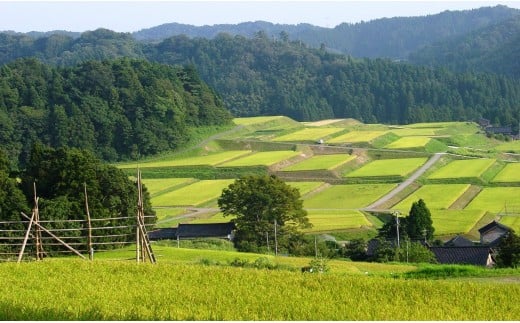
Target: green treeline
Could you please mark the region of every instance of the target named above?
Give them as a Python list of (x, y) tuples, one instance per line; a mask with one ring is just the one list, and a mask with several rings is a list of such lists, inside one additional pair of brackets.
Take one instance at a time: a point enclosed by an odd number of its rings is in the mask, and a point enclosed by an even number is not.
[[(284, 115), (301, 121), (331, 118), (355, 118), (365, 122), (376, 122), (405, 124), (415, 122), (444, 121), (472, 121), (483, 116), (498, 125), (517, 125), (519, 116), (520, 80), (491, 74), (465, 73), (455, 73), (442, 68), (435, 69), (378, 59), (355, 59), (349, 56), (332, 54), (324, 49), (313, 49), (298, 41), (290, 41), (286, 35), (274, 41), (264, 32), (258, 32), (252, 39), (241, 36), (219, 35), (212, 39), (192, 38), (178, 36), (166, 39), (158, 43), (137, 42), (128, 34), (99, 29), (74, 38), (64, 35), (55, 35), (34, 39), (24, 35), (13, 35), (1, 34), (0, 44), (5, 50), (0, 50), (0, 62), (23, 56), (34, 56), (49, 64), (66, 66), (87, 60), (111, 59), (122, 56), (143, 58), (149, 61), (172, 65), (192, 66), (200, 73), (200, 77), (219, 94), (225, 107), (235, 116)], [(105, 159), (114, 159), (115, 155), (131, 156), (137, 152), (131, 148), (124, 152), (105, 150), (102, 155)], [(138, 143), (142, 153), (152, 153), (165, 145), (146, 146)], [(98, 79), (93, 72), (89, 78)]]
[(29, 158), (29, 151), (35, 142), (55, 147), (75, 147), (92, 151), (104, 160), (115, 160), (135, 158), (177, 148), (189, 140), (189, 129), (198, 126), (227, 124), (231, 117), (214, 91), (201, 81), (195, 69), (191, 67), (171, 67), (141, 60), (121, 59), (109, 61), (89, 61), (73, 67), (53, 68), (34, 59), (22, 59), (0, 67), (0, 143), (12, 161), (18, 159), (23, 166)]

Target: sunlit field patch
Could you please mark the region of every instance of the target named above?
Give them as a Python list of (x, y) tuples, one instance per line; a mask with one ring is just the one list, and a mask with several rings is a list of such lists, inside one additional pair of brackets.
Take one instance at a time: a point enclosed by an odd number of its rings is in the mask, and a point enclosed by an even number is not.
[(520, 232), (520, 209), (518, 209), (516, 214), (511, 214), (505, 215), (501, 217), (500, 222), (501, 223), (509, 227), (515, 231), (516, 232)]
[(408, 214), (413, 203), (422, 198), (429, 210), (436, 209), (448, 209), (470, 186), (470, 184), (432, 184), (423, 186), (396, 205), (391, 208), (397, 210), (398, 210), (404, 214)]
[(259, 117), (250, 117), (238, 118), (234, 118), (233, 121), (236, 125), (249, 125), (259, 123), (263, 123), (275, 120), (280, 119), (283, 117), (281, 116), (261, 116)]
[(435, 135), (437, 130), (440, 130), (444, 128), (419, 128), (401, 127), (399, 128), (394, 128), (390, 130), (392, 132), (397, 135), (401, 137), (416, 136), (433, 136)]
[(507, 142), (501, 144), (497, 146), (496, 147), (497, 150), (507, 152), (516, 152), (516, 153), (520, 152), (520, 141), (518, 140), (515, 141)]
[(257, 152), (253, 154), (234, 160), (224, 163), (218, 166), (227, 167), (250, 166), (254, 166), (261, 165), (270, 166), (279, 162), (298, 156), (301, 153), (293, 151), (269, 151), (267, 152)]
[(352, 143), (369, 142), (387, 133), (387, 131), (352, 131), (345, 134), (327, 140), (328, 143)]
[(312, 122), (306, 122), (302, 123), (306, 126), (310, 126), (315, 127), (325, 126), (343, 121), (347, 119), (326, 119), (328, 120), (323, 120)]
[(447, 210), (431, 209), (432, 219), (435, 230), (435, 234), (438, 235), (459, 234), (469, 232), (484, 215), (486, 211), (478, 210)]
[[(243, 150), (233, 150), (221, 152), (200, 156), (185, 158), (165, 160), (144, 162), (138, 164), (139, 168), (152, 168), (182, 166), (205, 165), (216, 165), (222, 163), (231, 159), (246, 155), (251, 153), (251, 151)], [(128, 164), (123, 164), (117, 166), (120, 168), (136, 168), (138, 163), (130, 163)]]
[(344, 128), (324, 127), (323, 128), (317, 127), (313, 127), (311, 128), (307, 128), (300, 130), (294, 132), (289, 134), (278, 137), (273, 139), (273, 141), (318, 141), (318, 140), (331, 135), (338, 132), (344, 131)]
[(143, 179), (143, 183), (147, 188), (151, 196), (153, 197), (160, 194), (162, 192), (176, 186), (188, 183), (195, 180), (190, 178), (164, 178), (160, 179)]
[(345, 154), (333, 154), (331, 155), (316, 155), (309, 158), (298, 163), (291, 165), (287, 167), (283, 168), (283, 171), (292, 171), (315, 170), (330, 170), (338, 167), (345, 163), (350, 161), (356, 158), (356, 156)]
[(362, 208), (367, 206), (387, 193), (396, 186), (393, 184), (356, 184), (352, 185), (334, 185), (304, 200), (304, 208), (315, 208), (330, 209), (334, 208), (341, 209), (353, 209)]
[(520, 163), (508, 163), (492, 180), (492, 182), (500, 182), (504, 183), (513, 182), (520, 182)]
[(426, 162), (427, 158), (406, 158), (402, 159), (389, 159), (375, 160), (365, 165), (364, 166), (344, 175), (344, 177), (369, 177), (392, 176), (405, 176), (409, 174), (418, 168)]
[(179, 206), (190, 205), (195, 206), (217, 198), (222, 194), (222, 190), (235, 181), (227, 178), (226, 180), (202, 180), (176, 190), (154, 197), (151, 201), (153, 206)]
[(520, 187), (485, 187), (464, 209), (473, 209), (484, 210), (495, 213), (502, 213), (507, 211), (520, 213)]
[(286, 182), (286, 184), (287, 184), (300, 190), (300, 194), (302, 196), (316, 189), (322, 185), (326, 183), (322, 182)]
[(431, 139), (427, 137), (421, 137), (412, 136), (408, 137), (404, 137), (397, 140), (393, 142), (386, 146), (385, 147), (385, 148), (390, 149), (409, 149), (425, 147), (430, 141)]
[(355, 210), (317, 210), (309, 209), (308, 214), (309, 221), (313, 226), (312, 228), (303, 230), (306, 232), (311, 232), (330, 231), (346, 229), (359, 228), (362, 226), (371, 226), (371, 223), (366, 218), (362, 212)]
[(496, 159), (472, 159), (468, 160), (456, 160), (452, 161), (429, 176), (428, 179), (436, 179), (459, 178), (477, 178), (481, 176), (485, 171), (495, 163)]

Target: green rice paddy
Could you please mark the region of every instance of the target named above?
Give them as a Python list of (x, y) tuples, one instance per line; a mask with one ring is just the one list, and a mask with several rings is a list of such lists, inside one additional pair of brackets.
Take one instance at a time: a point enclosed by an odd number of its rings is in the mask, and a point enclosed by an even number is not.
[(233, 121), (236, 125), (248, 125), (267, 122), (280, 119), (284, 117), (280, 116), (262, 116), (260, 117), (250, 117), (238, 118), (234, 118)]
[(238, 157), (247, 155), (251, 153), (251, 151), (243, 150), (232, 150), (200, 156), (185, 158), (155, 161), (143, 162), (138, 164), (134, 163), (130, 163), (118, 165), (119, 168), (135, 168), (138, 166), (141, 168), (152, 168), (169, 167), (182, 166), (205, 165), (216, 165)]
[(433, 225), (436, 235), (449, 235), (466, 233), (470, 231), (484, 215), (486, 211), (478, 210), (447, 210), (431, 209)]
[(231, 179), (227, 179), (225, 180), (202, 180), (173, 191), (165, 193), (151, 199), (151, 201), (153, 206), (157, 206), (161, 207), (168, 206), (180, 206), (189, 205), (196, 206), (210, 201), (221, 196), (222, 190), (235, 181)]
[(314, 127), (310, 128), (307, 128), (300, 130), (294, 132), (289, 134), (278, 137), (273, 139), (273, 141), (313, 141), (315, 142), (319, 140), (332, 135), (339, 132), (344, 131), (344, 128), (324, 127), (323, 128), (319, 127)]
[(494, 159), (472, 159), (470, 160), (456, 160), (452, 161), (429, 176), (428, 179), (437, 179), (460, 178), (478, 178), (497, 161)]
[(385, 134), (388, 131), (352, 131), (345, 134), (335, 137), (326, 141), (329, 143), (351, 143), (370, 142), (375, 139)]
[(351, 155), (345, 154), (334, 154), (332, 155), (316, 155), (297, 163), (284, 168), (283, 167), (283, 171), (294, 171), (317, 170), (330, 170), (338, 167), (356, 158), (356, 157)]
[(362, 212), (354, 210), (316, 210), (310, 209), (308, 212), (308, 218), (313, 227), (309, 229), (305, 229), (304, 232), (321, 232), (359, 228), (363, 226), (373, 226), (366, 218)]
[(352, 185), (334, 185), (329, 187), (304, 200), (304, 207), (310, 209), (356, 209), (365, 207), (378, 199), (395, 187), (395, 184), (354, 184)]
[(469, 209), (486, 210), (493, 213), (499, 213), (515, 212), (520, 214), (520, 187), (485, 187), (466, 207), (465, 209)]
[(159, 179), (143, 179), (143, 183), (146, 187), (151, 196), (152, 197), (156, 196), (160, 194), (165, 191), (169, 190), (177, 186), (189, 183), (196, 180), (189, 178), (163, 178)]
[(403, 177), (411, 173), (418, 168), (424, 164), (428, 160), (425, 158), (406, 158), (402, 159), (389, 159), (375, 160), (365, 165), (364, 166), (344, 175), (344, 177), (374, 177), (395, 176), (399, 176)]
[(300, 155), (300, 152), (290, 151), (270, 151), (266, 152), (257, 152), (252, 154), (245, 157), (240, 158), (218, 165), (224, 167), (254, 166), (261, 165), (265, 166), (269, 166)]
[(411, 136), (409, 137), (404, 137), (397, 140), (393, 142), (386, 146), (384, 147), (387, 149), (413, 149), (422, 148), (426, 146), (431, 140), (430, 138), (426, 137)]
[(515, 183), (520, 182), (520, 163), (508, 163), (492, 180), (492, 182), (509, 183)]
[(430, 210), (437, 209), (448, 209), (470, 186), (470, 184), (433, 184), (420, 187), (419, 189), (411, 194), (401, 202), (391, 208), (398, 210), (404, 214), (408, 214), (411, 208), (412, 204), (422, 198)]

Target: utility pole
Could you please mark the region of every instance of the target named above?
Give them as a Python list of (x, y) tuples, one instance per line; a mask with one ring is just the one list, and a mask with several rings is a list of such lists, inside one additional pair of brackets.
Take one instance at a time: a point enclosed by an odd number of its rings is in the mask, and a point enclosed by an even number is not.
[(277, 256), (278, 249), (277, 238), (277, 222), (275, 218), (274, 223), (274, 233), (275, 249), (275, 256)]
[(395, 217), (396, 224), (397, 242), (397, 247), (400, 248), (400, 244), (399, 231), (399, 224), (400, 226), (399, 217), (399, 213), (398, 211), (394, 211), (393, 214)]

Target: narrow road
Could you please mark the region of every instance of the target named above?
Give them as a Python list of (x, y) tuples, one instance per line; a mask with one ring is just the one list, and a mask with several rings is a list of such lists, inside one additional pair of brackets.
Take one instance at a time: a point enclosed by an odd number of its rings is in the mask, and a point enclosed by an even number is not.
[(386, 195), (381, 198), (365, 208), (363, 209), (368, 211), (376, 209), (380, 205), (386, 202), (392, 198), (407, 187), (423, 174), (434, 164), (439, 160), (441, 156), (446, 153), (435, 153), (426, 163), (408, 178), (400, 184), (393, 190)]

